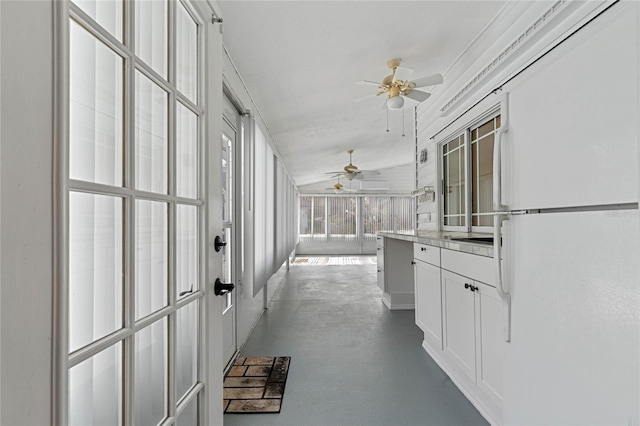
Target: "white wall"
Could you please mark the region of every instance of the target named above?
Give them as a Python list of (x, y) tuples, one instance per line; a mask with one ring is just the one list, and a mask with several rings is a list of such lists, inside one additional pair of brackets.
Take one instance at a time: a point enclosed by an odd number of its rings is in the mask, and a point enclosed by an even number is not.
[(1, 208), (0, 239), (0, 317), (1, 337), (0, 374), (1, 412), (0, 425), (38, 425), (51, 424), (51, 388), (53, 273), (53, 217), (52, 213), (53, 115), (53, 45), (52, 41), (53, 5), (51, 1), (1, 1), (0, 6), (0, 61), (1, 65), (0, 100), (0, 119), (2, 123), (0, 138), (0, 204)]

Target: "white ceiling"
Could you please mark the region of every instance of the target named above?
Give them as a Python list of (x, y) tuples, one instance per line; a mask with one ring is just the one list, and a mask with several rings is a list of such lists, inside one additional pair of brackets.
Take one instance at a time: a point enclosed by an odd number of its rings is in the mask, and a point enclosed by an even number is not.
[[(357, 80), (381, 81), (390, 72), (385, 63), (391, 58), (401, 58), (403, 66), (414, 69), (413, 79), (441, 72), (447, 83), (447, 70), (498, 13), (507, 1), (230, 1), (218, 0), (224, 21), (224, 43), (274, 138), (278, 150), (296, 184), (300, 186), (326, 181), (327, 187), (332, 186), (324, 172), (339, 170), (348, 163), (347, 149), (354, 149), (353, 163), (361, 169), (374, 170), (390, 169), (415, 162), (415, 138), (413, 132), (413, 101), (405, 102), (405, 137), (402, 137), (402, 111), (389, 111), (389, 133), (386, 132), (386, 110), (382, 108), (384, 98), (371, 98), (358, 103), (352, 100), (376, 91), (375, 87), (354, 85)], [(440, 88), (436, 86), (427, 90), (435, 94)]]

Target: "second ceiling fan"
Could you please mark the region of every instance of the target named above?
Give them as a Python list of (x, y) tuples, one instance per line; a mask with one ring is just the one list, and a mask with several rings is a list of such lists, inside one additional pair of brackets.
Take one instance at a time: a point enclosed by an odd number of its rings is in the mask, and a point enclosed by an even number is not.
[(352, 163), (352, 155), (355, 150), (351, 149), (346, 152), (349, 154), (349, 164), (344, 167), (343, 171), (329, 172), (324, 174), (333, 174), (332, 178), (337, 177), (343, 176), (350, 181), (354, 179), (360, 180), (364, 179), (369, 176), (379, 175), (380, 173), (376, 171), (368, 170), (359, 170), (357, 166)]
[(377, 93), (354, 100), (358, 101), (383, 94), (387, 94), (387, 99), (384, 106), (391, 109), (399, 109), (403, 107), (405, 97), (416, 101), (421, 102), (429, 98), (431, 94), (427, 92), (416, 89), (435, 85), (442, 84), (443, 78), (441, 74), (437, 74), (412, 80), (408, 80), (413, 71), (411, 68), (400, 67), (400, 59), (392, 59), (387, 62), (387, 66), (392, 70), (392, 74), (385, 77), (381, 83), (366, 80), (355, 82), (359, 85), (364, 85), (375, 86), (382, 90)]

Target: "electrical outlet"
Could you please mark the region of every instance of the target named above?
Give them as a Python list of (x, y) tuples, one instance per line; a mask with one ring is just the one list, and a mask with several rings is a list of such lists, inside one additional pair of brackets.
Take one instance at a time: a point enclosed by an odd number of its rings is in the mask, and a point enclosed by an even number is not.
[(419, 202), (434, 202), (435, 200), (435, 192), (433, 191), (426, 191), (426, 192), (420, 195), (419, 198)]

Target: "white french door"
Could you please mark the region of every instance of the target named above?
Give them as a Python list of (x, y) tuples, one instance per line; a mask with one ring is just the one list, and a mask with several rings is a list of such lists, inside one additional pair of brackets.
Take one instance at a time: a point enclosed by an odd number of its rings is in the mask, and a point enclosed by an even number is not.
[(172, 0), (107, 1), (76, 0), (68, 3), (68, 107), (69, 121), (67, 155), (68, 232), (66, 236), (68, 277), (66, 306), (62, 313), (66, 318), (68, 345), (67, 358), (66, 413), (60, 417), (72, 425), (108, 424), (113, 425), (195, 425), (205, 423), (205, 406), (204, 391), (209, 357), (204, 342), (213, 337), (203, 335), (209, 299), (205, 292), (208, 210), (216, 199), (207, 191), (206, 176), (210, 160), (205, 159), (206, 148), (206, 90), (204, 78), (206, 19), (189, 1)]

